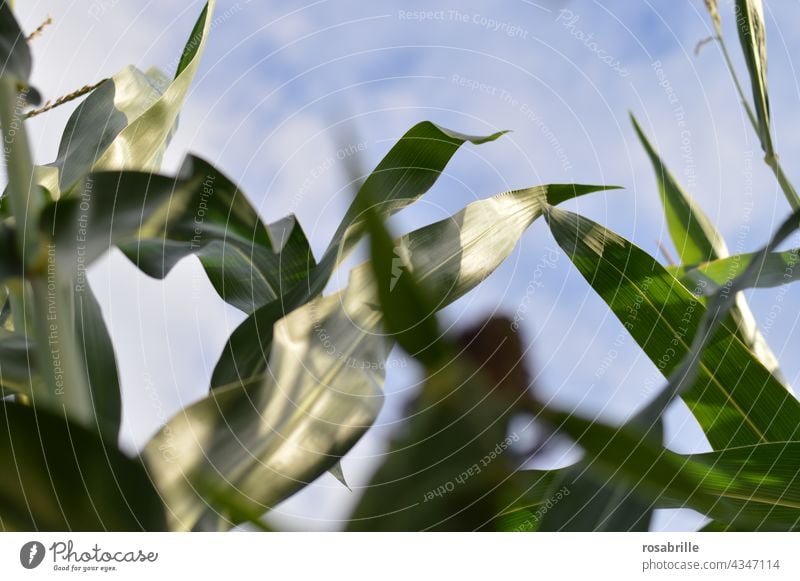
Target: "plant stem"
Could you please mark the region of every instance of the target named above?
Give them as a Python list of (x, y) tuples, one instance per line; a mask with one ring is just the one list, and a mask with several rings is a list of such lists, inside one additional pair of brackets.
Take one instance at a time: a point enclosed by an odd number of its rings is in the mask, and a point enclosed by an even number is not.
[[(26, 295), (27, 289), (24, 280), (19, 278), (10, 280), (7, 284), (8, 295), (11, 308), (11, 315), (15, 333), (21, 333), (28, 337), (32, 334), (28, 328), (30, 319), (29, 314), (29, 303)], [(15, 401), (23, 405), (32, 405), (31, 399), (28, 395), (18, 394), (15, 397)]]
[[(794, 211), (800, 209), (800, 197), (786, 175), (779, 162), (777, 154), (773, 151), (765, 151), (765, 162), (773, 172), (788, 202)], [(746, 112), (752, 126), (756, 133), (760, 134), (758, 122), (752, 109), (746, 97), (732, 62), (730, 55), (723, 37), (718, 31), (716, 39), (721, 49), (727, 67), (730, 73), (742, 104)]]
[(21, 253), (24, 267), (36, 260), (38, 253), (38, 223), (42, 202), (38, 194), (33, 192), (34, 184), (34, 169), (27, 137), (22, 117), (22, 110), (25, 104), (24, 98), (18, 91), (14, 82), (7, 79), (0, 79), (0, 122), (3, 134), (3, 147), (8, 179), (8, 195), (12, 213), (16, 221), (17, 241)]
[[(15, 330), (27, 332), (29, 318), (33, 323), (33, 334), (36, 341), (38, 363), (47, 388), (39, 391), (45, 406), (65, 410), (70, 417), (86, 425), (92, 422), (92, 402), (80, 363), (80, 355), (77, 349), (70, 280), (58, 278), (54, 252), (47, 252), (47, 268), (38, 268), (38, 260), (42, 254), (38, 230), (38, 222), (43, 202), (34, 186), (34, 169), (21, 111), (25, 104), (24, 96), (19, 94), (15, 82), (0, 78), (0, 122), (2, 126), (4, 154), (7, 169), (9, 202), (16, 224), (18, 251), (22, 254), (23, 278), (9, 285), (12, 299)], [(26, 284), (30, 284), (33, 301), (25, 301)], [(27, 304), (32, 303), (32, 313), (28, 313)]]
[(73, 313), (69, 295), (70, 287), (56, 276), (54, 271), (48, 270), (47, 276), (39, 275), (33, 276), (31, 282), (36, 310), (37, 356), (40, 360), (40, 369), (46, 380), (48, 388), (48, 396), (55, 407), (65, 409), (72, 419), (91, 427), (93, 412), (91, 397), (82, 371), (80, 354), (76, 346), (76, 338)]

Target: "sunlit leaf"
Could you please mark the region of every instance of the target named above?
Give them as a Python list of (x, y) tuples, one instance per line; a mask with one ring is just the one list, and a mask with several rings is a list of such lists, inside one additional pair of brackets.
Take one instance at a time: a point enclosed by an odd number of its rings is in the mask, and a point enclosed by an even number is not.
[[(553, 207), (546, 215), (554, 237), (587, 281), (609, 306), (620, 321), (662, 373), (668, 377), (692, 351), (692, 341), (706, 311), (704, 305), (654, 259), (625, 239), (586, 218)], [(683, 398), (699, 422), (713, 447), (718, 448), (792, 439), (800, 428), (800, 404), (758, 360), (738, 338), (729, 319), (723, 322), (698, 358), (698, 375), (683, 394)]]
[(374, 204), (378, 204), (383, 214), (390, 215), (413, 203), (432, 187), (454, 154), (466, 142), (477, 144), (493, 141), (501, 136), (502, 132), (480, 137), (466, 136), (425, 121), (414, 126), (396, 143), (364, 182), (336, 231), (319, 264), (311, 265), (306, 282), (297, 286), (281, 300), (268, 303), (253, 312), (234, 332), (225, 348), (212, 376), (212, 388), (234, 382), (261, 373), (266, 369), (272, 338), (273, 327), (277, 320), (321, 293), (336, 268), (349, 254), (364, 234), (364, 222), (361, 209), (363, 199), (368, 199)]
[[(674, 398), (680, 395), (685, 397), (697, 379), (702, 373), (703, 362), (700, 356), (706, 353), (724, 328), (730, 312), (734, 305), (730, 299), (731, 295), (756, 285), (758, 279), (760, 267), (769, 255), (800, 226), (800, 209), (782, 223), (767, 245), (755, 256), (742, 274), (714, 293), (708, 302), (700, 320), (690, 346), (691, 357), (687, 357), (681, 361), (680, 365), (670, 373), (667, 385), (639, 414), (638, 423), (647, 424), (651, 418), (660, 416)], [(797, 423), (791, 425), (792, 418), (799, 404), (792, 394), (786, 404), (790, 415), (782, 418), (789, 422), (774, 434), (776, 440), (795, 440), (800, 429)], [(742, 375), (741, 380), (750, 390), (758, 387), (744, 382), (748, 379)], [(772, 394), (768, 401), (775, 398), (778, 394)], [(768, 405), (767, 401), (755, 405)]]
[(58, 158), (48, 167), (39, 170), (39, 181), (56, 197), (70, 189), (78, 180), (91, 171), (120, 170), (158, 171), (164, 151), (175, 129), (179, 114), (199, 65), (212, 24), (216, 0), (208, 0), (182, 52), (174, 79), (169, 81), (164, 74), (154, 69), (144, 73), (132, 67), (127, 67), (95, 89), (69, 118), (59, 149)]
[[(669, 171), (640, 127), (635, 117), (631, 114), (631, 119), (638, 136), (654, 167), (669, 232), (678, 254), (680, 263), (686, 269), (698, 264), (726, 258), (729, 253), (722, 236), (700, 207)], [(741, 339), (770, 371), (778, 375), (779, 363), (757, 326), (755, 318), (744, 296), (738, 293), (735, 298), (736, 305), (731, 311), (731, 315)]]
[[(355, 268), (344, 291), (313, 300), (276, 323), (268, 372), (221, 388), (174, 417), (145, 448), (145, 456), (170, 509), (172, 529), (219, 528), (221, 522), (236, 522), (235, 515), (214, 513), (217, 498), (237, 495), (254, 510), (266, 511), (333, 466), (373, 422), (381, 406), (384, 369), (391, 342), (382, 335), (382, 322), (370, 264)], [(510, 254), (520, 236), (546, 205), (605, 188), (596, 186), (553, 185), (509, 192), (471, 204), (454, 216), (411, 233), (396, 242), (408, 258), (417, 279), (424, 284), (433, 303), (441, 308), (462, 296), (487, 277)]]

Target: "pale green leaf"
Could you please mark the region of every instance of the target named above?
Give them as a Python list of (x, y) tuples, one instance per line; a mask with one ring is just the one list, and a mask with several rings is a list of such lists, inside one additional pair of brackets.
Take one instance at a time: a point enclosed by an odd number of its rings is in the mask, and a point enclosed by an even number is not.
[(413, 126), (392, 148), (364, 182), (333, 237), (319, 264), (311, 265), (305, 283), (297, 286), (280, 300), (268, 303), (256, 310), (235, 330), (225, 348), (212, 376), (212, 388), (234, 382), (263, 372), (267, 364), (274, 324), (279, 319), (321, 293), (334, 271), (349, 254), (364, 234), (364, 222), (361, 213), (362, 199), (371, 199), (384, 215), (390, 215), (413, 203), (432, 187), (452, 157), (465, 142), (480, 144), (498, 139), (502, 132), (480, 137), (466, 136), (425, 121)]
[[(346, 289), (332, 295), (315, 299), (277, 322), (274, 331), (274, 341), (267, 373), (214, 390), (211, 395), (176, 415), (145, 448), (144, 455), (168, 505), (173, 529), (219, 528), (220, 521), (237, 522), (236, 514), (227, 514), (216, 499), (237, 495), (253, 510), (266, 511), (333, 466), (347, 452), (373, 422), (381, 406), (385, 359), (392, 343), (382, 336), (382, 322), (370, 264), (353, 269)], [(455, 216), (411, 233), (395, 242), (408, 257), (416, 278), (426, 287), (434, 304), (444, 307), (478, 285), (510, 254), (520, 236), (548, 203), (557, 203), (573, 197), (606, 188), (598, 186), (553, 185), (509, 192), (471, 204)]]
[[(175, 129), (179, 114), (197, 70), (211, 29), (216, 0), (208, 0), (182, 52), (179, 67), (171, 83), (158, 70), (150, 70), (145, 74), (132, 67), (128, 67), (95, 89), (70, 118), (60, 145), (58, 158), (50, 167), (39, 171), (39, 181), (57, 198), (90, 171), (121, 170), (158, 171), (164, 151)], [(52, 171), (52, 167), (58, 168), (59, 172)]]

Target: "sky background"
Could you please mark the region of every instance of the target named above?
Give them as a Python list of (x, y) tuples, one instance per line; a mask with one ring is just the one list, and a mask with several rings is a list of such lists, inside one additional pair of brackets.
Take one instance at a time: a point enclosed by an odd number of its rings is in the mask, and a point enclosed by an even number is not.
[[(484, 134), (507, 128), (514, 132), (487, 146), (464, 146), (424, 200), (391, 220), (398, 233), (447, 217), (470, 202), (502, 191), (546, 183), (600, 183), (624, 186), (624, 190), (592, 195), (566, 205), (605, 225), (657, 256), (659, 240), (670, 247), (651, 167), (634, 134), (627, 114), (634, 111), (673, 171), (719, 227), (733, 252), (759, 249), (777, 223), (788, 215), (788, 206), (763, 162), (757, 139), (744, 116), (717, 46), (709, 45), (695, 56), (695, 44), (712, 33), (702, 0), (438, 2), (224, 0), (219, 2), (209, 43), (164, 166), (175, 171), (186, 152), (197, 153), (236, 179), (267, 222), (295, 212), (319, 258), (352, 195), (344, 165), (336, 159), (338, 150), (359, 150), (353, 159), (370, 170), (409, 127), (425, 118), (463, 133)], [(657, 389), (664, 380), (555, 244), (541, 221), (524, 236), (515, 253), (484, 285), (442, 313), (442, 320), (457, 328), (496, 312), (512, 316), (525, 310), (521, 333), (533, 345), (531, 365), (539, 392), (565, 408), (619, 422), (645, 402), (647, 389)], [(122, 442), (130, 451), (139, 448), (174, 412), (205, 395), (216, 357), (243, 315), (219, 300), (194, 259), (184, 260), (163, 283), (144, 277), (116, 251), (93, 267), (90, 278), (109, 324), (121, 370), (125, 411)], [(24, 29), (32, 30), (50, 14), (56, 22), (34, 43), (34, 84), (50, 99), (110, 76), (131, 62), (142, 69), (157, 65), (170, 76), (203, 3), (132, 0), (25, 0), (17, 9)], [(303, 530), (339, 529), (402, 418), (403, 403), (415, 393), (417, 376), (413, 367), (387, 375), (387, 404), (376, 425), (342, 462), (353, 493), (326, 475), (273, 512), (274, 523)], [(800, 38), (786, 24), (800, 22), (800, 1), (766, 2), (775, 143), (793, 180), (800, 178), (791, 161), (800, 156), (800, 91), (792, 55), (800, 53)], [(779, 312), (776, 289), (749, 294), (754, 311), (793, 385), (800, 371), (795, 330), (800, 302), (790, 289)], [(65, 106), (31, 121), (32, 141), (38, 163), (53, 161), (65, 121), (74, 106)], [(682, 403), (676, 403), (667, 416), (668, 446), (679, 452), (708, 451), (708, 444)], [(655, 527), (665, 530), (693, 529), (701, 521), (688, 511), (660, 511)], [(720, 1), (723, 24), (737, 67), (745, 75), (733, 24), (732, 1)], [(356, 255), (331, 283), (331, 290), (342, 286)], [(612, 348), (617, 354), (612, 366), (600, 371)], [(422, 21), (409, 13), (437, 11)]]

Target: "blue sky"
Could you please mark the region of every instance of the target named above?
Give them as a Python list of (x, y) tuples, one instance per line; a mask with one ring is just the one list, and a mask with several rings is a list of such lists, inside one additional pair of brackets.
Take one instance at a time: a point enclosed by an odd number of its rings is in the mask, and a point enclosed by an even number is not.
[[(694, 46), (711, 31), (702, 0), (624, 1), (391, 2), (226, 0), (219, 3), (211, 38), (165, 167), (174, 169), (186, 151), (195, 151), (237, 179), (267, 221), (296, 212), (319, 255), (351, 196), (341, 162), (323, 167), (348, 138), (360, 151), (356, 161), (369, 170), (408, 127), (425, 118), (467, 134), (514, 130), (496, 143), (461, 150), (427, 198), (391, 222), (398, 233), (452, 214), (472, 200), (519, 187), (559, 181), (623, 185), (626, 190), (593, 195), (569, 205), (656, 254), (659, 240), (669, 245), (652, 172), (627, 118), (634, 111), (671, 167), (720, 228), (734, 250), (756, 250), (789, 209), (762, 160), (757, 141), (742, 112), (717, 47), (709, 45), (696, 57)], [(619, 421), (643, 403), (642, 385), (660, 385), (661, 377), (563, 255), (548, 261), (555, 245), (542, 222), (534, 226), (511, 257), (481, 288), (444, 312), (442, 319), (458, 327), (495, 311), (513, 315), (523, 302), (528, 308), (521, 332), (533, 345), (532, 365), (540, 390), (565, 407)], [(111, 327), (122, 372), (126, 409), (123, 443), (134, 450), (171, 414), (204, 394), (212, 367), (228, 335), (243, 316), (217, 299), (196, 263), (187, 260), (163, 283), (145, 278), (115, 253), (92, 270), (92, 280)], [(50, 99), (107, 76), (131, 62), (144, 69), (155, 64), (169, 73), (203, 3), (118, 0), (30, 0), (20, 4), (21, 20), (31, 30), (50, 13), (56, 22), (34, 45), (36, 84)], [(800, 2), (767, 2), (771, 95), (777, 146), (793, 179), (800, 180), (788, 161), (800, 155), (800, 91), (791, 54), (798, 54), (800, 39), (783, 24), (800, 19)], [(327, 476), (280, 508), (279, 523), (298, 528), (335, 528), (356, 497)], [(404, 402), (415, 389), (413, 372), (389, 374), (387, 407), (378, 424), (343, 462), (353, 489), (365, 485)], [(790, 289), (779, 317), (773, 316), (778, 290), (752, 292), (752, 304), (759, 321), (773, 320), (767, 335), (790, 381), (797, 383), (800, 361), (792, 357), (799, 302)], [(33, 142), (39, 162), (52, 161), (70, 107), (63, 107), (32, 122)], [(678, 451), (703, 451), (708, 444), (680, 403), (668, 416), (669, 445)], [(729, 2), (722, 1), (723, 22), (737, 64), (744, 75)], [(686, 513), (660, 515), (658, 527), (677, 529), (693, 526)], [(613, 344), (618, 354), (613, 366), (598, 377), (597, 369)], [(533, 278), (543, 284), (525, 294)], [(331, 285), (344, 284), (347, 269)], [(751, 172), (752, 188), (743, 186)]]

